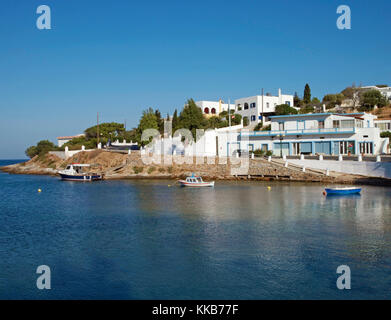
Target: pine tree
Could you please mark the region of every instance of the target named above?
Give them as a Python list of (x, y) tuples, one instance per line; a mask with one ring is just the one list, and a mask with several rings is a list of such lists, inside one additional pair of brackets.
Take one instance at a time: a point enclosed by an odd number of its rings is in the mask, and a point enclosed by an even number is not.
[(179, 129), (179, 121), (177, 111), (177, 110), (176, 108), (173, 114), (172, 123), (172, 128), (174, 134), (176, 130)]
[(303, 102), (306, 104), (309, 104), (311, 101), (311, 91), (309, 86), (307, 82), (307, 84), (305, 86), (303, 98)]

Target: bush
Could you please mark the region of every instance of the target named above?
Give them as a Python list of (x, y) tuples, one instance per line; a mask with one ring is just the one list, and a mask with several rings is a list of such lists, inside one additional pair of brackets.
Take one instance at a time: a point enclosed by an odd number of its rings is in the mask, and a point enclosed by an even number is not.
[(162, 168), (160, 168), (157, 170), (161, 173), (164, 173), (165, 171), (165, 169), (161, 167)]
[(148, 174), (149, 174), (153, 173), (156, 169), (156, 168), (152, 166), (153, 167), (149, 167), (148, 170)]
[(167, 168), (167, 172), (171, 174), (173, 170), (173, 167), (171, 166)]
[(265, 126), (263, 129), (262, 127), (262, 131), (271, 131), (271, 125), (267, 125), (269, 126)]
[(42, 156), (46, 154), (50, 151), (54, 151), (58, 150), (58, 147), (51, 142), (47, 140), (40, 140), (42, 141), (38, 142), (36, 146), (32, 146), (27, 149), (26, 149), (25, 153), (28, 157), (32, 158), (37, 155), (40, 156)]
[(259, 123), (258, 123), (254, 129), (254, 131), (261, 131), (262, 127), (263, 127), (263, 123), (261, 122)]
[(386, 132), (383, 132), (380, 134), (381, 138), (390, 138), (391, 141), (391, 132), (389, 131)]
[(289, 106), (289, 105), (286, 104), (276, 105), (275, 111), (276, 115), (285, 115), (296, 114), (298, 113), (296, 109)]
[(257, 156), (264, 156), (265, 155), (265, 151), (261, 149), (258, 149), (254, 151), (254, 155)]
[(144, 169), (143, 167), (134, 166), (133, 169), (134, 173), (137, 174), (142, 173)]

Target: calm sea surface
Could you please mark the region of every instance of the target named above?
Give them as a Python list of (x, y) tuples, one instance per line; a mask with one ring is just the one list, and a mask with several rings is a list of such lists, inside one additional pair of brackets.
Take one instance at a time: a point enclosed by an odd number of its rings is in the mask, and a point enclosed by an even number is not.
[[(251, 182), (217, 182), (215, 189), (182, 189), (173, 185), (173, 181), (107, 181), (92, 183), (62, 182), (54, 177), (0, 174), (0, 299), (265, 299), (336, 299), (391, 298), (391, 188), (364, 186), (362, 196), (338, 197), (323, 197), (323, 185), (316, 184)], [(40, 265), (49, 265), (52, 275), (52, 290), (41, 291), (36, 288), (36, 268)], [(341, 291), (336, 288), (336, 268), (341, 265), (348, 265), (351, 269), (352, 289)], [(0, 160), (0, 165), (9, 164)]]

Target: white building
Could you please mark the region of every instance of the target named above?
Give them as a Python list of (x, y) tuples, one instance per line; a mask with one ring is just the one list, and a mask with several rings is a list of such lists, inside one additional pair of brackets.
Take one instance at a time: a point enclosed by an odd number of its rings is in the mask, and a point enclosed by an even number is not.
[(57, 137), (58, 145), (58, 147), (60, 147), (64, 145), (66, 143), (75, 138), (86, 136), (83, 134), (78, 134), (80, 135), (71, 136), (67, 136)]
[(367, 87), (362, 87), (359, 89), (370, 90), (376, 90), (380, 91), (383, 95), (384, 96), (390, 101), (391, 101), (391, 87), (387, 86), (386, 87), (370, 86), (365, 86)]
[[(221, 112), (226, 111), (228, 111), (228, 104), (224, 103), (223, 102), (222, 100), (216, 101), (208, 101), (202, 100), (204, 101), (199, 101), (195, 102), (198, 107), (200, 107), (204, 115), (209, 116), (218, 116)], [(231, 111), (235, 109), (235, 105), (234, 104), (230, 104)]]
[(374, 121), (375, 127), (380, 129), (380, 132), (387, 132), (387, 131), (391, 132), (391, 119), (384, 119), (380, 120), (376, 120)]
[(380, 129), (375, 127), (375, 122), (376, 116), (367, 113), (341, 114), (323, 113), (319, 114), (287, 115), (271, 117), (271, 131), (265, 131), (242, 133), (240, 137), (240, 148), (245, 150), (252, 151), (259, 149), (266, 151), (271, 150), (276, 156), (285, 155), (298, 155), (302, 154), (309, 155), (321, 154), (328, 155), (354, 155), (363, 154), (374, 155), (386, 153), (388, 149), (389, 139), (380, 137)]
[(263, 95), (258, 95), (250, 97), (242, 98), (235, 100), (235, 112), (242, 115), (243, 119), (247, 117), (249, 125), (256, 124), (262, 121), (265, 123), (269, 121), (269, 117), (275, 114), (275, 108), (277, 105), (286, 104), (292, 107), (294, 106), (294, 95), (286, 95), (281, 93), (281, 88), (278, 91), (278, 96), (273, 96), (269, 94)]

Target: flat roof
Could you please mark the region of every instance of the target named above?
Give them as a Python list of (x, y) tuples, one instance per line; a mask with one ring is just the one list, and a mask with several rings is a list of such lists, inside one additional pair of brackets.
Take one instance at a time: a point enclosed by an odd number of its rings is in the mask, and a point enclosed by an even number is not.
[(299, 114), (287, 115), (271, 116), (268, 118), (277, 118), (296, 117), (303, 117), (320, 116), (327, 116), (332, 115), (345, 116), (364, 115), (364, 113), (351, 113), (347, 114), (331, 113), (312, 113), (310, 114)]

